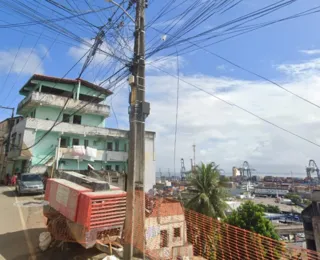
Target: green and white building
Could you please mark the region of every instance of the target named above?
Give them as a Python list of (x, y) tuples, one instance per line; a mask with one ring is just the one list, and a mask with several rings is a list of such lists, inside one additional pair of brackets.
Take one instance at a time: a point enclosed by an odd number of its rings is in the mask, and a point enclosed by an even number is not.
[[(106, 103), (106, 98), (113, 93), (97, 85), (81, 79), (63, 79), (41, 75), (33, 75), (21, 89), (19, 93), (26, 97), (18, 104), (17, 113), (25, 118), (13, 127), (11, 138), (11, 145), (8, 157), (8, 162), (4, 171), (8, 173), (19, 172), (25, 172), (31, 169), (51, 166), (58, 157), (58, 169), (73, 170), (86, 170), (89, 164), (98, 170), (107, 169), (122, 172), (127, 172), (128, 148), (128, 131), (104, 127), (110, 112), (110, 108)], [(145, 144), (146, 158), (145, 177), (146, 189), (150, 189), (155, 182), (155, 150), (154, 145), (155, 133), (147, 131)]]

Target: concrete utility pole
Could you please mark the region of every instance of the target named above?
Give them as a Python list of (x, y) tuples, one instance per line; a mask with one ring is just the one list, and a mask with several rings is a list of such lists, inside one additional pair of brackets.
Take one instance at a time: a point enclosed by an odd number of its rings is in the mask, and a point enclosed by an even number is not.
[(126, 217), (124, 231), (125, 236), (124, 255), (124, 259), (132, 259), (134, 252), (136, 248), (143, 258), (145, 253), (145, 203), (144, 182), (145, 160), (145, 120), (150, 111), (150, 104), (145, 101), (145, 26), (145, 0), (131, 0), (131, 4), (136, 3), (135, 31), (134, 56), (131, 68), (132, 75), (129, 80), (131, 87), (129, 113), (130, 122), (129, 145), (128, 176), (127, 181), (128, 185), (126, 207)]

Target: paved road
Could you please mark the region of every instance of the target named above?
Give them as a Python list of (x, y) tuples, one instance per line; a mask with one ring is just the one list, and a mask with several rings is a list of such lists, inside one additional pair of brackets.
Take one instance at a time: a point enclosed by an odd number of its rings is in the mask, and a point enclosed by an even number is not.
[(43, 216), (42, 211), (42, 196), (28, 196), (16, 197), (13, 187), (0, 186), (0, 260), (29, 260), (72, 259), (83, 260), (98, 254), (97, 250), (86, 250), (76, 244), (71, 244), (67, 245), (68, 250), (61, 251), (61, 249), (53, 248), (43, 253), (38, 247), (39, 234), (44, 231), (46, 231), (45, 224), (46, 220)]
[(40, 252), (37, 248), (39, 234), (45, 230), (45, 220), (42, 214), (42, 206), (34, 204), (31, 208), (29, 204), (23, 205), (31, 201), (41, 204), (41, 197), (35, 196), (16, 197), (12, 187), (0, 186), (0, 212), (1, 210), (0, 219), (0, 259), (20, 260), (25, 259), (36, 259), (36, 255)]

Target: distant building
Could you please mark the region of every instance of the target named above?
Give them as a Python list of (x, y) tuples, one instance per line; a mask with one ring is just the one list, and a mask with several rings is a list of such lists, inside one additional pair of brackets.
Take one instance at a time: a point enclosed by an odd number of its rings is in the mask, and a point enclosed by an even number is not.
[(254, 192), (256, 196), (264, 195), (269, 196), (283, 196), (289, 193), (288, 189), (283, 188), (279, 188), (263, 187), (256, 187), (258, 188), (254, 188)]
[(320, 252), (320, 210), (319, 206), (320, 200), (320, 190), (317, 190), (312, 193), (312, 203), (306, 208), (302, 211), (302, 217), (305, 234), (307, 249), (316, 251)]
[(260, 182), (261, 178), (260, 176), (256, 175), (255, 175), (251, 177), (251, 181), (254, 182)]
[(13, 127), (20, 122), (23, 118), (24, 117), (18, 116), (17, 117), (9, 118), (6, 119), (1, 122), (0, 123), (0, 182), (2, 181), (7, 173), (9, 173), (6, 168), (7, 162), (8, 164), (7, 152), (9, 152), (10, 146), (8, 146), (9, 138), (10, 127)]
[(264, 178), (264, 182), (273, 182), (274, 180), (273, 176), (265, 176)]
[[(89, 164), (96, 170), (104, 169), (119, 172), (127, 172), (128, 166), (128, 130), (105, 128), (105, 119), (109, 117), (110, 107), (105, 104), (105, 99), (113, 93), (102, 87), (81, 79), (64, 79), (41, 75), (33, 75), (21, 89), (19, 93), (26, 97), (18, 104), (17, 113), (25, 118), (14, 126), (11, 136), (11, 145), (8, 157), (7, 171), (11, 173), (28, 171), (34, 167), (44, 166), (51, 167), (57, 159), (57, 168), (64, 170), (81, 171), (87, 169)], [(148, 191), (155, 183), (155, 133), (146, 131), (145, 138), (145, 186)]]
[(241, 175), (241, 174), (238, 168), (234, 167), (232, 169), (233, 177), (236, 177)]
[(186, 222), (183, 209), (180, 203), (174, 200), (166, 199), (157, 199), (149, 201), (147, 208), (145, 224), (146, 234), (146, 252), (156, 259), (183, 259), (183, 257), (193, 257), (193, 249), (192, 244), (189, 244), (187, 238), (187, 231)]

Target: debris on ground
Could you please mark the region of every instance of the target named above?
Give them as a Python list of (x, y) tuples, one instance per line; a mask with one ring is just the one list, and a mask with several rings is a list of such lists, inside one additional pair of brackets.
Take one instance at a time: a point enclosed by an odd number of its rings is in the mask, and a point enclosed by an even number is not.
[(41, 250), (42, 251), (46, 251), (50, 245), (50, 244), (52, 240), (52, 238), (50, 232), (42, 232), (39, 236), (39, 247)]
[(116, 260), (120, 259), (116, 257), (117, 256), (111, 255), (110, 256), (106, 256), (106, 257), (102, 259), (104, 260)]

